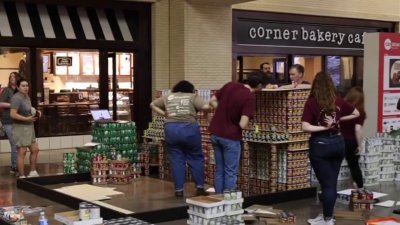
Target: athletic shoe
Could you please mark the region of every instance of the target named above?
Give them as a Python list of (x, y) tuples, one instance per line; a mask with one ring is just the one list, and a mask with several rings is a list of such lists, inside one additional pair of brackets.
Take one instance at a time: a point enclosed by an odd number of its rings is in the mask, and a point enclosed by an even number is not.
[(35, 169), (34, 171), (30, 171), (29, 175), (27, 176), (28, 178), (33, 177), (39, 177), (39, 175), (37, 171)]
[(210, 194), (203, 189), (205, 188), (197, 188), (196, 195), (197, 196), (207, 196)]
[(183, 191), (176, 191), (175, 194), (176, 197), (183, 197), (184, 196)]
[(17, 169), (18, 168), (10, 167), (10, 169), (9, 173), (12, 174), (16, 174), (18, 172)]
[(309, 224), (313, 224), (321, 221), (325, 221), (324, 220), (323, 214), (319, 214), (316, 218), (312, 219), (308, 219), (307, 221)]
[(327, 221), (323, 220), (320, 220), (316, 222), (310, 224), (313, 225), (335, 225), (334, 221), (335, 220), (331, 219)]

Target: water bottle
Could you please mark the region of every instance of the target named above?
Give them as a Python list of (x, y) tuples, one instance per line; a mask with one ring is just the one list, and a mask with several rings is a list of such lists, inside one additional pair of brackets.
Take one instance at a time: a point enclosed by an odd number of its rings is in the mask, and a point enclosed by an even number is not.
[(48, 225), (48, 220), (46, 216), (44, 211), (41, 211), (40, 214), (38, 224), (41, 225)]

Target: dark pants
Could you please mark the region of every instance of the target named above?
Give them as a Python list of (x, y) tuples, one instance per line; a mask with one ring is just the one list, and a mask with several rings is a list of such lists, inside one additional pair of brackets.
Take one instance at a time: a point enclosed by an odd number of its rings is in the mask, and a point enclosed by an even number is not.
[(359, 164), (359, 156), (357, 155), (357, 151), (358, 145), (356, 140), (352, 140), (348, 139), (349, 140), (345, 140), (345, 157), (348, 163), (351, 173), (353, 179), (356, 184), (357, 184), (358, 188), (363, 188), (363, 182), (362, 173)]
[(186, 162), (189, 166), (195, 183), (198, 188), (204, 188), (204, 157), (202, 149), (200, 129), (198, 123), (185, 123), (171, 122), (165, 124), (164, 130), (165, 132), (165, 140), (173, 176), (176, 191), (183, 191), (186, 175)]
[(337, 184), (338, 176), (340, 169), (345, 153), (345, 144), (342, 135), (335, 135), (326, 135), (312, 136), (310, 139), (310, 159), (311, 165), (321, 186), (322, 191), (323, 207), (323, 211), (324, 217), (332, 217), (335, 204), (337, 196)]

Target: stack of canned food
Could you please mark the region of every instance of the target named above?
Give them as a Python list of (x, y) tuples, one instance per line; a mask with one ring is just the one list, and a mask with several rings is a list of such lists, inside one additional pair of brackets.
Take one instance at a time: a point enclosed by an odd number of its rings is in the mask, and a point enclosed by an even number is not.
[(88, 220), (97, 219), (101, 218), (100, 213), (100, 207), (87, 202), (81, 202), (79, 205), (79, 219), (82, 221)]
[[(103, 151), (109, 151), (113, 148), (115, 148), (117, 153), (116, 156), (120, 155), (121, 158), (128, 159), (136, 163), (138, 159), (137, 140), (136, 126), (134, 122), (121, 123), (117, 122), (111, 122), (107, 123), (95, 123), (92, 129), (93, 142), (104, 144), (96, 150)], [(111, 158), (111, 155), (108, 156)]]
[(364, 189), (365, 190), (352, 190), (351, 193), (350, 204), (349, 206), (352, 211), (368, 210), (372, 210), (373, 208), (374, 201), (373, 192), (369, 191)]
[(64, 174), (73, 174), (77, 172), (75, 163), (76, 163), (75, 157), (75, 153), (64, 153), (63, 156), (63, 162)]

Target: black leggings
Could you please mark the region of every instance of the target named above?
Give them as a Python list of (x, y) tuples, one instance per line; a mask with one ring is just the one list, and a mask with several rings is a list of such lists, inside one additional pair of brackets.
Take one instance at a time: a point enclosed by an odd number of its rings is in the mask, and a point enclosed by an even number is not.
[(358, 145), (356, 140), (347, 140), (346, 138), (345, 143), (345, 157), (348, 163), (352, 177), (355, 183), (357, 184), (358, 188), (363, 188), (363, 179), (361, 170), (359, 164), (359, 156), (355, 154), (357, 151)]

